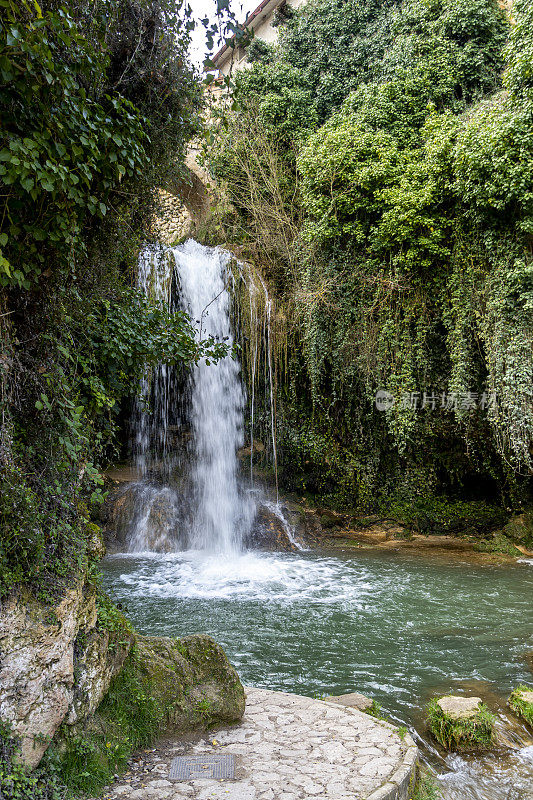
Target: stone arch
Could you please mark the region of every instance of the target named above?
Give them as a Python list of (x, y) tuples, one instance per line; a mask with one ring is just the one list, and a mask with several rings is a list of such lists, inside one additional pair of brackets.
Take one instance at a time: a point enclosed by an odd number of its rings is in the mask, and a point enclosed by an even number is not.
[(192, 145), (187, 152), (184, 166), (179, 177), (169, 178), (157, 191), (159, 204), (159, 208), (153, 223), (154, 234), (164, 243), (171, 244), (177, 240), (192, 234), (197, 225), (205, 218), (209, 208), (209, 177), (207, 173), (197, 162), (198, 148)]

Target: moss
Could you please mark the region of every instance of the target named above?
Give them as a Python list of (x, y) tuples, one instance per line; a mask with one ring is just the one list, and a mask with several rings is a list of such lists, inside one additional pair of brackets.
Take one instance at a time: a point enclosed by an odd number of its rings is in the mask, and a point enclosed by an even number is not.
[(114, 678), (95, 716), (75, 727), (62, 726), (55, 749), (61, 778), (71, 790), (91, 793), (97, 791), (112, 779), (114, 774), (122, 770), (135, 749), (148, 745), (164, 732), (203, 729), (221, 721), (234, 722), (244, 713), (244, 691), (237, 675), (218, 645), (207, 636), (190, 636), (180, 640), (137, 636), (120, 674)]
[(494, 725), (495, 717), (484, 704), (480, 703), (478, 711), (473, 717), (454, 719), (445, 714), (438, 703), (438, 699), (434, 698), (428, 705), (426, 711), (426, 722), (429, 730), (437, 742), (447, 750), (472, 750), (490, 748), (494, 743)]
[(520, 556), (522, 554), (507, 537), (501, 533), (495, 533), (492, 537), (475, 542), (473, 546), (475, 550), (480, 552), (501, 554), (516, 557)]
[(533, 549), (533, 508), (529, 507), (522, 514), (512, 517), (510, 521), (504, 527), (502, 533), (514, 542), (518, 543), (529, 549)]
[(519, 685), (511, 694), (508, 703), (512, 710), (516, 712), (521, 718), (525, 720), (527, 724), (533, 728), (533, 703), (526, 701), (521, 693), (528, 691), (532, 693), (533, 689), (524, 685)]
[(435, 779), (427, 770), (420, 769), (414, 791), (410, 800), (440, 800), (442, 795)]

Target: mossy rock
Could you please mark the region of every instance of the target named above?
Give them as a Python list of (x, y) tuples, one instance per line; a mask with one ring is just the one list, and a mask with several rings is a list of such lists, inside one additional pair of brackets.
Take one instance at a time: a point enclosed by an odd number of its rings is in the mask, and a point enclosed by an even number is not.
[(165, 721), (168, 727), (179, 730), (188, 730), (222, 722), (235, 722), (243, 716), (245, 705), (244, 690), (236, 672), (227, 659), (223, 649), (208, 636), (196, 635), (179, 639), (143, 637), (137, 637), (135, 652), (136, 668), (143, 680), (151, 686), (152, 695), (165, 711)]
[(519, 685), (511, 694), (508, 701), (509, 707), (531, 727), (533, 728), (533, 688), (523, 685)]
[(495, 717), (478, 697), (470, 698), (450, 696), (432, 699), (426, 710), (426, 721), (428, 729), (437, 742), (447, 750), (456, 751), (467, 751), (491, 748), (495, 743), (495, 733), (494, 729)]
[(111, 780), (114, 774), (124, 768), (132, 752), (137, 748), (148, 746), (164, 734), (182, 734), (193, 730), (204, 729), (216, 724), (237, 722), (244, 714), (245, 698), (243, 686), (221, 647), (208, 636), (199, 635), (176, 639), (137, 636), (121, 671), (113, 680), (95, 715), (76, 725), (63, 725), (55, 741), (54, 756), (57, 760), (60, 777), (73, 792), (94, 793)]
[(517, 543), (529, 549), (533, 549), (533, 508), (528, 508), (521, 514), (512, 517), (502, 530), (505, 536)]

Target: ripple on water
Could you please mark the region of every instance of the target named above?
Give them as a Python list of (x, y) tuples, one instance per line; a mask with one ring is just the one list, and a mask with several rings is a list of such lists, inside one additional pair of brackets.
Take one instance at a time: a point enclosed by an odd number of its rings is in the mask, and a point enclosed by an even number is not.
[[(104, 580), (113, 597), (124, 603), (137, 629), (145, 634), (179, 636), (199, 632), (208, 633), (222, 644), (246, 684), (309, 695), (338, 694), (356, 690), (374, 697), (392, 719), (420, 726), (422, 707), (432, 694), (459, 690), (471, 679), (488, 683), (503, 697), (518, 683), (532, 681), (522, 655), (533, 646), (533, 620), (530, 613), (533, 594), (533, 573), (527, 564), (485, 566), (390, 553), (362, 552), (356, 558), (305, 553), (292, 554), (248, 552), (230, 559), (193, 551), (181, 553), (115, 556), (104, 559)], [(533, 800), (529, 794), (510, 795), (513, 770), (522, 782), (532, 784), (530, 747), (504, 761), (491, 758), (472, 760), (451, 757), (442, 780), (447, 800)]]

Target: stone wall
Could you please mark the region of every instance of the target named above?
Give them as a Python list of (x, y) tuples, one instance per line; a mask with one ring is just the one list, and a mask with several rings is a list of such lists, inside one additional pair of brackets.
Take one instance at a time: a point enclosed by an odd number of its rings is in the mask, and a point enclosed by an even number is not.
[(163, 189), (159, 189), (156, 197), (157, 207), (156, 213), (152, 225), (152, 231), (156, 238), (164, 244), (171, 245), (191, 233), (193, 226), (193, 220), (191, 215), (187, 208), (181, 200), (173, 194)]
[(191, 143), (185, 161), (185, 170), (181, 177), (168, 181), (165, 187), (158, 189), (156, 197), (156, 213), (152, 225), (153, 232), (157, 239), (164, 244), (171, 245), (184, 238), (193, 235), (196, 225), (203, 220), (209, 207), (209, 189), (210, 179), (208, 174), (198, 163), (199, 148), (197, 143)]

